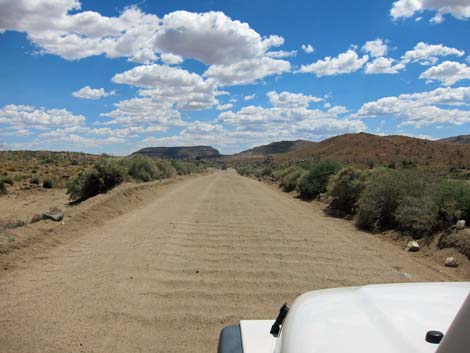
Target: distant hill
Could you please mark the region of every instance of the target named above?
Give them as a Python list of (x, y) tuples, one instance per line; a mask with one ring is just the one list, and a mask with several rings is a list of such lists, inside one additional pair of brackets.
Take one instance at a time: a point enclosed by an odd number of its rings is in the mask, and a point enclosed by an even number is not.
[(470, 165), (470, 145), (443, 143), (439, 141), (434, 141), (398, 135), (390, 136), (380, 136), (364, 133), (350, 134), (337, 136), (314, 144), (306, 145), (301, 148), (275, 157), (279, 161), (319, 158), (339, 160), (339, 161), (357, 163), (368, 163), (373, 162), (379, 164), (410, 162), (422, 165)]
[(186, 146), (184, 147), (150, 147), (144, 148), (133, 153), (133, 154), (137, 154), (146, 155), (150, 157), (166, 159), (187, 159), (191, 160), (198, 159), (202, 159), (217, 158), (222, 157), (218, 150), (210, 146)]
[(456, 136), (443, 139), (439, 140), (440, 142), (458, 144), (470, 144), (470, 135), (458, 135), (460, 136)]
[(266, 156), (285, 153), (296, 150), (309, 145), (315, 144), (316, 143), (304, 140), (296, 140), (294, 141), (285, 141), (273, 142), (269, 144), (265, 145), (258, 146), (248, 150), (243, 151), (233, 156), (247, 157), (250, 156)]

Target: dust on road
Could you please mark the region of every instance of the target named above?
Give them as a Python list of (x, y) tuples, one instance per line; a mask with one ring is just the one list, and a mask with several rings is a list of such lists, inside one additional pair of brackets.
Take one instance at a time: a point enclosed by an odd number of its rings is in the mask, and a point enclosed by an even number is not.
[(282, 303), (292, 301), (299, 293), (320, 288), (361, 285), (373, 283), (462, 280), (455, 275), (441, 272), (441, 268), (430, 261), (405, 253), (397, 247), (356, 230), (347, 222), (326, 217), (312, 207), (257, 181), (242, 177), (231, 170), (189, 179), (176, 183), (152, 202), (112, 220), (80, 237), (38, 256), (28, 264), (1, 277), (0, 282), (0, 352), (28, 352), (215, 352), (220, 329), (241, 319), (273, 319)]

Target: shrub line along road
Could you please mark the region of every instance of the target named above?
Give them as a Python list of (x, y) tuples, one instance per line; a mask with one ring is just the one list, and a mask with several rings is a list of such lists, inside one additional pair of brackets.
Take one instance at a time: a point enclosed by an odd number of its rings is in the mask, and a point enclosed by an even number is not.
[(242, 177), (231, 170), (192, 178), (171, 185), (160, 197), (140, 208), (132, 210), (58, 247), (51, 249), (22, 267), (3, 275), (0, 280), (0, 352), (28, 352), (215, 352), (220, 329), (241, 319), (273, 318), (282, 304), (305, 291), (323, 288), (391, 282), (459, 280), (454, 276), (442, 273), (437, 265), (405, 252), (393, 245), (356, 230), (350, 223), (324, 216), (318, 207), (295, 199), (255, 180)]

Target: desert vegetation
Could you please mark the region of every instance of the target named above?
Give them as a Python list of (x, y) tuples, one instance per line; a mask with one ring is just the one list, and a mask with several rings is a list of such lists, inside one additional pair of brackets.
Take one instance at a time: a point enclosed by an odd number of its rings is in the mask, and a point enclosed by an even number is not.
[(156, 159), (143, 155), (136, 154), (130, 157), (120, 158), (104, 158), (96, 161), (88, 171), (79, 173), (67, 184), (67, 191), (71, 199), (77, 202), (83, 201), (89, 198), (108, 191), (125, 181), (146, 182), (170, 178), (176, 175), (187, 175), (204, 171), (205, 167), (201, 166), (194, 162), (184, 161), (171, 161)]
[(12, 191), (38, 189), (42, 188), (47, 189), (56, 188), (61, 189), (65, 187), (69, 180), (79, 173), (88, 169), (94, 162), (103, 156), (73, 152), (28, 151), (0, 151), (0, 178), (8, 190)]
[(329, 160), (319, 160), (312, 162), (292, 163), (288, 165), (246, 165), (236, 168), (239, 174), (277, 182), (284, 192), (295, 192), (303, 199), (313, 199), (321, 196), (328, 204), (326, 211), (332, 215), (352, 218), (359, 228), (375, 232), (394, 230), (403, 235), (418, 239), (427, 237), (450, 228), (460, 219), (470, 222), (470, 182), (451, 171), (446, 173), (439, 170), (403, 164), (398, 168), (394, 165), (375, 167), (371, 165), (347, 165)]
[(0, 179), (0, 195), (5, 194), (7, 193), (7, 189), (6, 188), (5, 183), (4, 181)]
[(206, 167), (203, 161), (192, 161), (156, 159), (137, 154), (129, 157), (113, 157), (106, 155), (97, 155), (72, 152), (26, 151), (0, 151), (0, 195), (5, 195), (9, 192), (28, 191), (54, 189), (66, 190), (72, 200), (84, 200), (97, 194), (105, 192), (125, 181), (145, 182), (170, 178), (176, 175), (185, 175), (202, 172)]

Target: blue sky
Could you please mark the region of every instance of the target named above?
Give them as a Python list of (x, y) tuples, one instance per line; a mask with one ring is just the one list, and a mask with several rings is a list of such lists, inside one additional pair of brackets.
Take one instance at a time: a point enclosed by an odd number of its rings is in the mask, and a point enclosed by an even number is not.
[(291, 139), (321, 140), (335, 135), (363, 131), (378, 134), (402, 134), (432, 139), (470, 133), (470, 5), (468, 0), (320, 1), (295, 0), (287, 1), (250, 0), (212, 1), (158, 1), (0, 0), (0, 148), (67, 150), (124, 155), (146, 146), (211, 145), (228, 154), (268, 142)]

